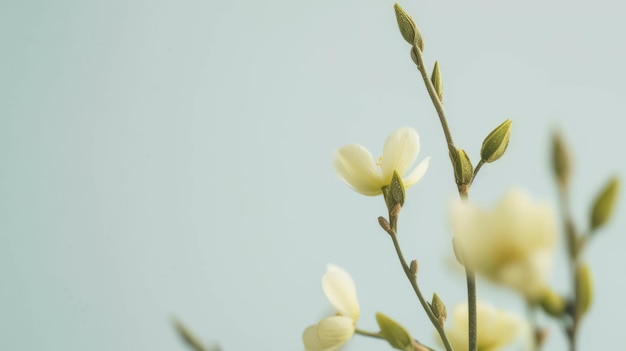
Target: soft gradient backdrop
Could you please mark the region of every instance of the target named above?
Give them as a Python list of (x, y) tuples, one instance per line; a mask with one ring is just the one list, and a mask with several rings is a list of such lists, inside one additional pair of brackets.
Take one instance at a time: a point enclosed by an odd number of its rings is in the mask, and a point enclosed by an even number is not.
[[(405, 124), (417, 128), (423, 145), (420, 157), (432, 156), (431, 166), (423, 180), (411, 189), (401, 223), (401, 242), (408, 257), (420, 259), (419, 279), (426, 296), (436, 290), (450, 308), (464, 300), (464, 278), (450, 267), (451, 254), (445, 206), (456, 194), (443, 135), (420, 78), (409, 57), (409, 48), (398, 33), (391, 0), (288, 1), (284, 0), (184, 1), (8, 1), (0, 2), (0, 350), (186, 350), (171, 328), (170, 319), (177, 315), (207, 341), (218, 341), (227, 350), (302, 350), (301, 330), (332, 311), (319, 282), (328, 261), (346, 268), (355, 278), (362, 309), (361, 328), (375, 330), (374, 312), (382, 311), (406, 325), (416, 337), (434, 345), (433, 330), (411, 291), (386, 234), (379, 229), (375, 218), (386, 211), (381, 198), (363, 198), (338, 180), (332, 167), (333, 150), (347, 143), (360, 142), (378, 154), (388, 133)], [(489, 207), (512, 185), (523, 186), (536, 197), (557, 204), (546, 153), (550, 131), (562, 129), (575, 155), (574, 211), (583, 226), (591, 198), (611, 174), (625, 174), (626, 80), (623, 4), (617, 1), (420, 1), (401, 2), (419, 24), (426, 42), (425, 57), (429, 65), (439, 59), (444, 80), (446, 106), (455, 140), (476, 160), (483, 136), (507, 117), (514, 121), (510, 148), (502, 160), (483, 169), (471, 193), (473, 199)], [(619, 206), (615, 219), (585, 253), (595, 274), (596, 294), (593, 308), (581, 331), (581, 350), (610, 349), (623, 342), (626, 308), (624, 208)], [(477, 292), (497, 305), (523, 313), (523, 305), (512, 293), (481, 282)], [(347, 350), (390, 350), (385, 342), (358, 337)], [(559, 250), (553, 282), (558, 289), (565, 289), (563, 250)], [(565, 349), (560, 331), (553, 324), (546, 350)]]

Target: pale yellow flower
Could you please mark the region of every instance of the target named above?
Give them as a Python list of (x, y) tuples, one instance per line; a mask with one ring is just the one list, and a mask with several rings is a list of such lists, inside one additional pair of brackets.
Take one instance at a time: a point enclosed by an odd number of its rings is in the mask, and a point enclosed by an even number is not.
[(359, 306), (356, 294), (356, 289), (353, 281), (350, 275), (343, 269), (335, 265), (329, 264), (326, 272), (322, 278), (322, 287), (328, 299), (337, 311), (337, 315), (323, 319), (318, 324), (307, 327), (303, 334), (303, 343), (307, 351), (334, 351), (340, 349), (353, 335), (355, 331), (356, 323), (359, 317)]
[[(522, 340), (521, 338), (527, 330), (526, 325), (520, 318), (515, 315), (499, 310), (492, 306), (482, 301), (477, 301), (477, 351), (496, 351), (518, 339)], [(446, 335), (455, 351), (468, 351), (468, 305), (465, 303), (457, 306), (454, 310), (452, 323), (450, 327), (446, 329)]]
[(488, 210), (466, 201), (459, 201), (452, 206), (451, 215), (452, 228), (457, 249), (462, 255), (465, 264), (493, 281), (513, 288), (530, 300), (537, 300), (546, 286), (545, 281), (551, 268), (553, 248), (555, 244), (557, 230), (553, 212), (548, 205), (534, 202), (522, 190), (512, 190), (505, 195), (494, 209)]
[(419, 136), (413, 128), (405, 127), (393, 132), (387, 139), (384, 145), (382, 157), (379, 157), (376, 163), (373, 159), (371, 153), (363, 146), (356, 144), (350, 144), (342, 147), (335, 153), (334, 164), (339, 176), (356, 191), (364, 195), (373, 196), (381, 194), (383, 186), (388, 186), (391, 182), (394, 170), (402, 177), (405, 188), (408, 188), (420, 180), (428, 168), (429, 158), (423, 159), (409, 174), (405, 176), (417, 158), (420, 149)]

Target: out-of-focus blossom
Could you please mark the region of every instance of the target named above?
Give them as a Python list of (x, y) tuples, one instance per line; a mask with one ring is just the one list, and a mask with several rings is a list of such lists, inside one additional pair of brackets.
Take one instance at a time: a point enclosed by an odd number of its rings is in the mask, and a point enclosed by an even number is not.
[(356, 323), (359, 317), (359, 307), (354, 283), (350, 275), (343, 269), (335, 265), (329, 264), (326, 272), (322, 278), (322, 287), (328, 299), (337, 311), (336, 315), (324, 319), (317, 324), (307, 327), (303, 334), (303, 343), (307, 351), (332, 351), (340, 349), (353, 335), (355, 331)]
[(349, 144), (336, 151), (334, 159), (334, 165), (340, 177), (356, 191), (364, 195), (373, 196), (381, 194), (383, 187), (390, 185), (394, 170), (402, 177), (405, 188), (408, 188), (420, 180), (428, 168), (429, 158), (426, 158), (417, 165), (415, 169), (406, 175), (416, 159), (420, 149), (419, 136), (413, 128), (405, 127), (393, 132), (386, 140), (383, 150), (383, 156), (378, 158), (376, 163), (373, 159), (371, 153), (363, 146), (356, 144)]
[(555, 244), (557, 230), (553, 212), (548, 205), (533, 202), (522, 190), (512, 190), (505, 195), (494, 209), (488, 210), (466, 201), (455, 202), (451, 210), (451, 220), (456, 249), (460, 253), (465, 264), (495, 282), (509, 286), (518, 291), (528, 299), (532, 301), (539, 299), (545, 288), (545, 279), (551, 268), (553, 248)]
[[(477, 321), (478, 325), (477, 334), (477, 349), (480, 351), (494, 351), (498, 350), (524, 335), (528, 329), (523, 321), (515, 315), (499, 310), (492, 306), (482, 301), (477, 301)], [(452, 323), (450, 327), (446, 329), (446, 335), (455, 351), (468, 351), (468, 305), (465, 303), (457, 306), (454, 310)]]

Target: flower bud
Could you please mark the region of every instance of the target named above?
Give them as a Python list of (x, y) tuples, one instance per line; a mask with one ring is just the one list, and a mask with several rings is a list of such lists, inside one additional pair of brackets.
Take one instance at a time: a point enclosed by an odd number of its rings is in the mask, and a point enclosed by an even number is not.
[(384, 190), (385, 198), (388, 210), (391, 211), (398, 205), (403, 206), (405, 199), (405, 188), (402, 179), (395, 170), (392, 177), (391, 182), (388, 187)]
[(619, 188), (619, 180), (616, 178), (612, 178), (606, 185), (596, 198), (592, 209), (590, 221), (591, 231), (595, 230), (606, 223), (610, 218), (614, 209)]
[(433, 296), (431, 302), (431, 307), (432, 311), (435, 316), (439, 321), (442, 326), (447, 317), (447, 312), (445, 304), (442, 301), (436, 293), (433, 293)]
[(451, 155), (452, 160), (454, 164), (454, 169), (455, 177), (457, 185), (468, 185), (472, 182), (473, 178), (473, 167), (469, 158), (465, 151), (462, 149), (456, 149), (456, 154)]
[(540, 298), (541, 299), (539, 302), (543, 310), (548, 314), (554, 317), (558, 318), (562, 316), (565, 311), (566, 303), (565, 299), (547, 287)]
[(554, 174), (556, 178), (558, 184), (562, 189), (566, 188), (570, 178), (571, 170), (571, 158), (569, 152), (565, 143), (561, 135), (557, 133), (554, 133), (552, 139), (552, 165)]
[(484, 162), (490, 163), (502, 157), (507, 148), (509, 141), (512, 121), (508, 119), (497, 127), (484, 139), (481, 150), (481, 157)]
[(577, 266), (576, 273), (576, 313), (578, 317), (582, 316), (587, 312), (591, 305), (593, 292), (593, 285), (591, 277), (591, 273), (588, 265), (582, 263)]
[(410, 264), (410, 270), (411, 274), (416, 275), (418, 270), (418, 261), (416, 260), (412, 260)]
[(435, 61), (432, 74), (431, 77), (431, 81), (435, 90), (440, 101), (441, 102), (443, 102), (443, 85), (442, 78), (440, 72), (438, 61)]
[(420, 32), (413, 20), (403, 9), (401, 6), (396, 3), (394, 6), (397, 22), (401, 33), (403, 37), (408, 43), (417, 47), (423, 52), (424, 47), (423, 40)]
[(380, 313), (376, 313), (376, 319), (381, 331), (380, 333), (389, 343), (393, 347), (400, 350), (405, 350), (412, 346), (412, 339), (409, 333), (398, 323), (392, 319), (385, 315), (379, 312)]

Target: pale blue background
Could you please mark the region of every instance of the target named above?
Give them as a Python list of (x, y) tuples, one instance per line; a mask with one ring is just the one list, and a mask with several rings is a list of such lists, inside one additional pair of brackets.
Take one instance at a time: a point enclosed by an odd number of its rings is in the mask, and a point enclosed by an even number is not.
[[(432, 156), (431, 167), (422, 181), (412, 189), (400, 223), (406, 256), (420, 259), (419, 280), (427, 296), (436, 290), (450, 308), (464, 299), (464, 280), (448, 267), (451, 251), (444, 207), (456, 195), (443, 138), (433, 109), (397, 29), (390, 0), (301, 1), (4, 1), (0, 3), (0, 314), (0, 350), (185, 350), (168, 322), (176, 314), (206, 340), (217, 341), (227, 350), (301, 350), (301, 330), (332, 312), (319, 283), (328, 261), (346, 268), (355, 278), (362, 308), (360, 327), (375, 330), (374, 312), (383, 311), (406, 325), (415, 336), (434, 345), (433, 330), (412, 294), (385, 234), (377, 227), (376, 217), (384, 213), (383, 200), (356, 195), (337, 179), (331, 164), (333, 150), (346, 143), (361, 142), (378, 155), (385, 137), (398, 126), (415, 126), (422, 139), (421, 157)], [(422, 29), (426, 43), (425, 56), (429, 65), (439, 58), (444, 79), (446, 105), (456, 142), (476, 160), (483, 136), (507, 117), (514, 121), (510, 149), (502, 160), (483, 169), (470, 196), (488, 206), (513, 184), (525, 187), (536, 197), (555, 203), (555, 192), (548, 168), (547, 147), (551, 128), (562, 127), (575, 155), (574, 211), (583, 226), (590, 199), (610, 174), (626, 174), (623, 159), (626, 84), (623, 8), (619, 1), (421, 1), (402, 2)], [(581, 331), (581, 350), (609, 349), (622, 344), (626, 310), (624, 206), (618, 207), (617, 217), (585, 254), (594, 271), (597, 290), (594, 307)], [(480, 284), (479, 295), (523, 313), (521, 302), (509, 292)], [(355, 338), (349, 350), (383, 350), (391, 348), (381, 341)], [(562, 336), (553, 324), (547, 350), (565, 349)], [(560, 290), (566, 286), (560, 249), (553, 284)]]

